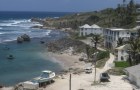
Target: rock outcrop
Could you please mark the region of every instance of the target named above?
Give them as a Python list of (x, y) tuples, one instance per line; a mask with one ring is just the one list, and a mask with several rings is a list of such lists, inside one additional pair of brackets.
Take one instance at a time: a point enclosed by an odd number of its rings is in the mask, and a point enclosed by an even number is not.
[(22, 35), (18, 37), (17, 38), (17, 43), (21, 43), (25, 41), (30, 41), (30, 37), (26, 34)]
[(17, 43), (22, 43), (24, 41), (23, 38), (19, 37), (17, 37)]
[(30, 41), (30, 37), (26, 34), (22, 35), (21, 38), (23, 38), (24, 41)]

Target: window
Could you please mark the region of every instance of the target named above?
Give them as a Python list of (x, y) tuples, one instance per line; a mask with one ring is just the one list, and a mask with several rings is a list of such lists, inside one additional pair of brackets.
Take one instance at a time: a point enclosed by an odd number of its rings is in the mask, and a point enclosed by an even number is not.
[(85, 32), (85, 36), (87, 36), (87, 32)]
[(121, 58), (122, 62), (124, 59), (124, 57), (122, 55)]

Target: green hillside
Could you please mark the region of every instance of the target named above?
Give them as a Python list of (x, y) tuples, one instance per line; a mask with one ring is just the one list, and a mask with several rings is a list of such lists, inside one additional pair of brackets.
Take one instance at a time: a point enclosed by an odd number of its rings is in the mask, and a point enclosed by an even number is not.
[(88, 25), (96, 24), (102, 27), (106, 27), (104, 28), (111, 27), (127, 28), (131, 28), (135, 26), (136, 26), (136, 22), (137, 16), (140, 14), (136, 13), (136, 10), (140, 5), (136, 4), (135, 4), (133, 0), (132, 0), (127, 4), (119, 4), (117, 8), (115, 9), (109, 8), (104, 10), (98, 11), (89, 12), (81, 13), (76, 13), (72, 15), (68, 15), (60, 18), (55, 19), (51, 18), (47, 18), (44, 20), (43, 21), (44, 26), (49, 27), (54, 27), (59, 29), (60, 28), (70, 28), (77, 29), (79, 25), (80, 26), (84, 24), (90, 24)]

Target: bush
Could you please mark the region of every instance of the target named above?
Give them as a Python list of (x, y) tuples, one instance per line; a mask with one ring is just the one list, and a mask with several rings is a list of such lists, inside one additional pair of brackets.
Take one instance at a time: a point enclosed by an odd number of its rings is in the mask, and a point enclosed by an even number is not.
[(98, 60), (96, 64), (96, 67), (99, 68), (103, 68), (104, 67), (106, 63), (109, 58), (103, 58), (105, 59)]
[(124, 73), (123, 68), (115, 68), (107, 70), (107, 74), (108, 73), (112, 75), (125, 75), (125, 71)]
[(120, 61), (118, 62), (119, 61), (115, 62), (115, 67), (121, 67), (125, 68), (130, 66), (128, 62), (124, 61)]
[(110, 57), (109, 51), (99, 51), (99, 53), (97, 55), (97, 60), (99, 60)]

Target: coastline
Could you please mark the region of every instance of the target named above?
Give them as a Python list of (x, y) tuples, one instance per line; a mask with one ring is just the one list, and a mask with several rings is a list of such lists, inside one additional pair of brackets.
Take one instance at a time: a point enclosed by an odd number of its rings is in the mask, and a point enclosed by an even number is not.
[(52, 62), (57, 63), (62, 67), (63, 71), (68, 71), (69, 69), (84, 68), (85, 62), (83, 62), (79, 61), (80, 54), (75, 55), (71, 55), (68, 53), (63, 53), (65, 52), (61, 53), (58, 53), (46, 52), (41, 54), (43, 55), (44, 59), (45, 57), (49, 57)]

